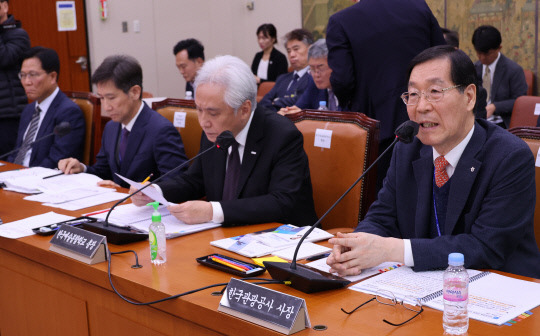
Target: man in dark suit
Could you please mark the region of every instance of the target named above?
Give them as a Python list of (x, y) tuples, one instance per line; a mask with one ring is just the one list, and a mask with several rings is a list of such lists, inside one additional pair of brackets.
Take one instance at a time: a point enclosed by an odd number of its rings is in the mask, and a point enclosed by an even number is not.
[[(446, 44), (437, 21), (424, 0), (403, 1), (399, 0), (363, 0), (331, 16), (328, 23), (326, 39), (329, 51), (328, 62), (333, 71), (331, 77), (332, 87), (342, 107), (346, 110), (365, 113), (369, 117), (380, 121), (380, 139), (379, 152), (384, 151), (393, 140), (395, 128), (407, 119), (406, 110), (399, 98), (400, 94), (406, 91), (406, 69), (410, 60), (420, 52), (431, 46)], [(378, 187), (380, 188), (389, 164), (389, 157), (384, 157), (378, 164)]]
[[(299, 226), (313, 224), (317, 219), (314, 208), (308, 160), (303, 148), (303, 136), (291, 122), (274, 112), (256, 106), (256, 81), (247, 64), (234, 56), (220, 56), (205, 63), (200, 70), (195, 82), (197, 89), (195, 99), (199, 115), (199, 121), (203, 130), (200, 152), (212, 147), (210, 151), (196, 159), (185, 174), (157, 184), (168, 201), (181, 203), (167, 207), (174, 216), (187, 223), (218, 222), (226, 226), (270, 222), (290, 223)], [(227, 150), (213, 147), (218, 135), (229, 129), (235, 137), (235, 143)], [(146, 195), (134, 195), (133, 202), (138, 205), (144, 205), (150, 200)], [(199, 199), (206, 197), (205, 202)]]
[(352, 234), (338, 234), (337, 238), (329, 240), (335, 245), (327, 263), (342, 275), (359, 273), (364, 268), (375, 266), (384, 261), (402, 262), (418, 271), (446, 268), (449, 253), (459, 252), (464, 254), (466, 268), (487, 268), (540, 278), (540, 252), (535, 241), (534, 230), (535, 181), (534, 158), (528, 146), (520, 139), (487, 121), (474, 118), (473, 109), (476, 98), (476, 77), (473, 63), (465, 53), (450, 46), (438, 46), (425, 50), (411, 61), (408, 92), (402, 95), (410, 118), (420, 125), (419, 133), (411, 144), (398, 144), (393, 152), (391, 165), (378, 199), (370, 208), (365, 218)]
[(173, 49), (173, 53), (175, 56), (176, 65), (186, 82), (186, 92), (191, 92), (193, 98), (195, 95), (193, 84), (198, 71), (203, 64), (205, 59), (204, 52), (204, 47), (197, 39), (190, 38), (178, 42)]
[(285, 38), (286, 40), (285, 45), (290, 64), (294, 71), (289, 73), (283, 74), (278, 77), (274, 86), (263, 98), (259, 103), (259, 105), (278, 112), (281, 108), (295, 105), (297, 100), (302, 94), (312, 79), (308, 71), (307, 56), (309, 47), (313, 42), (313, 37), (311, 33), (303, 29), (295, 29), (287, 34)]
[(103, 132), (101, 148), (96, 158), (96, 162), (93, 166), (87, 167), (76, 159), (71, 158), (60, 161), (57, 167), (67, 174), (85, 172), (97, 175), (107, 181), (100, 181), (100, 185), (120, 186), (129, 187), (115, 173), (136, 181), (141, 181), (151, 174), (153, 180), (186, 161), (184, 149), (180, 134), (169, 121), (151, 109), (141, 100), (142, 94), (142, 70), (139, 63), (132, 57), (125, 55), (108, 56), (92, 75), (92, 82), (97, 86), (97, 93), (101, 100), (103, 109), (112, 119), (107, 123)]
[[(59, 90), (57, 81), (60, 70), (60, 63), (57, 53), (52, 49), (40, 47), (34, 47), (25, 53), (19, 77), (29, 99), (35, 101), (25, 107), (21, 116), (16, 144), (18, 151), (9, 156), (8, 161), (27, 166), (38, 166), (50, 168), (56, 168), (59, 160), (72, 156), (81, 158), (83, 153), (85, 136), (85, 121), (82, 112), (78, 106)], [(67, 135), (61, 136), (52, 136), (31, 145), (33, 141), (52, 133), (55, 127), (63, 122), (69, 122), (71, 131)]]
[(500, 53), (502, 40), (500, 32), (494, 27), (485, 25), (477, 28), (473, 34), (472, 42), (477, 53), (479, 59), (475, 64), (477, 75), (481, 80), (482, 86), (487, 90), (487, 103), (486, 110), (488, 120), (504, 128), (508, 128), (514, 103), (519, 96), (526, 95), (528, 88), (523, 70), (520, 66)]

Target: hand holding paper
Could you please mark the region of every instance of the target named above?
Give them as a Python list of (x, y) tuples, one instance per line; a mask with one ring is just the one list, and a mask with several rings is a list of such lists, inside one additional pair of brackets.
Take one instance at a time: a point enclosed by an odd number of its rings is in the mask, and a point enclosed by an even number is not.
[[(149, 201), (157, 201), (162, 204), (168, 206), (173, 203), (169, 203), (157, 189), (152, 187), (149, 187), (140, 192), (148, 196), (151, 200)], [(133, 191), (137, 190), (145, 186), (141, 183), (136, 182), (129, 179), (118, 174), (115, 174), (127, 183), (134, 189)], [(135, 197), (138, 195), (135, 195), (133, 201), (137, 206), (146, 205), (148, 202), (141, 203), (145, 200), (140, 197)], [(132, 192), (132, 189), (129, 191)]]

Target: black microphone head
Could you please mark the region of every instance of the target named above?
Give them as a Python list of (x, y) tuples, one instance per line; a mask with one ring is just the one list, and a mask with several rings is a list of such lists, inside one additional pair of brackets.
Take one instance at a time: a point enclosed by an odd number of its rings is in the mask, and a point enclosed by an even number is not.
[(225, 131), (224, 131), (217, 137), (216, 142), (217, 147), (226, 150), (236, 141), (231, 131), (227, 130)]
[(54, 129), (54, 134), (61, 137), (68, 134), (71, 130), (70, 123), (65, 121), (57, 125)]
[(409, 120), (399, 125), (395, 132), (396, 137), (402, 142), (407, 144), (412, 142), (414, 138), (418, 133), (419, 129), (419, 124), (411, 120)]

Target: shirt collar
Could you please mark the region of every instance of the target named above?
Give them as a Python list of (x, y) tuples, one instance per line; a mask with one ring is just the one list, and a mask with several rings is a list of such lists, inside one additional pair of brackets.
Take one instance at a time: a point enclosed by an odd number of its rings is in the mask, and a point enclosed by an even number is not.
[(247, 140), (247, 136), (251, 122), (252, 122), (253, 116), (255, 112), (256, 111), (252, 111), (250, 117), (248, 121), (242, 130), (235, 136), (235, 140), (238, 142), (239, 146), (245, 146)]
[[(474, 123), (473, 126), (469, 132), (466, 136), (460, 143), (447, 153), (444, 157), (451, 166), (455, 169), (462, 155), (472, 136), (475, 128)], [(434, 147), (432, 147), (433, 153), (433, 161), (441, 155), (436, 151)]]
[(141, 100), (141, 104), (139, 109), (137, 113), (131, 120), (127, 125), (122, 125), (124, 129), (125, 127), (130, 133), (133, 127), (133, 126), (141, 112), (145, 105), (146, 104), (142, 101)]
[(54, 99), (58, 93), (60, 88), (56, 87), (52, 94), (51, 94), (40, 103), (38, 104), (36, 100), (36, 106), (39, 106), (41, 110), (41, 114), (44, 115), (48, 110)]
[(487, 66), (488, 68), (489, 66), (491, 75), (492, 78), (497, 64), (500, 58), (501, 54), (502, 53), (498, 52), (498, 55), (494, 62), (488, 65), (484, 65), (484, 74)]
[(305, 74), (308, 72), (309, 68), (309, 66), (306, 66), (306, 67), (298, 71), (296, 71), (295, 69), (294, 74), (298, 74), (299, 78), (300, 78)]

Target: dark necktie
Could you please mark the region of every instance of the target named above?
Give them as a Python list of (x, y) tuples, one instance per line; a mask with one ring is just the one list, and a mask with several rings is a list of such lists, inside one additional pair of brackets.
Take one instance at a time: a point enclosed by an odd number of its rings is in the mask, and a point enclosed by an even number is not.
[(14, 162), (16, 164), (22, 165), (24, 159), (27, 153), (30, 148), (30, 144), (33, 142), (38, 129), (39, 122), (41, 109), (37, 104), (36, 109), (32, 116), (31, 120), (29, 124), (28, 130), (24, 138), (23, 142), (15, 159)]
[(443, 157), (445, 156), (440, 156), (435, 159), (435, 180), (437, 187), (441, 188), (449, 179), (449, 177), (447, 173), (446, 168), (449, 164), (445, 158)]
[(118, 150), (119, 162), (121, 163), (124, 157), (126, 150), (128, 141), (128, 137), (130, 132), (125, 128), (123, 128), (122, 131), (121, 138), (119, 143)]
[(297, 85), (299, 79), (299, 75), (296, 73), (295, 72), (293, 79), (290, 83), (287, 89), (287, 93), (294, 93), (296, 91)]
[(222, 200), (231, 200), (236, 198), (236, 189), (237, 189), (240, 172), (240, 159), (238, 149), (239, 144), (235, 141), (231, 147), (231, 152), (228, 157), (228, 163), (225, 178), (224, 186), (223, 191)]

